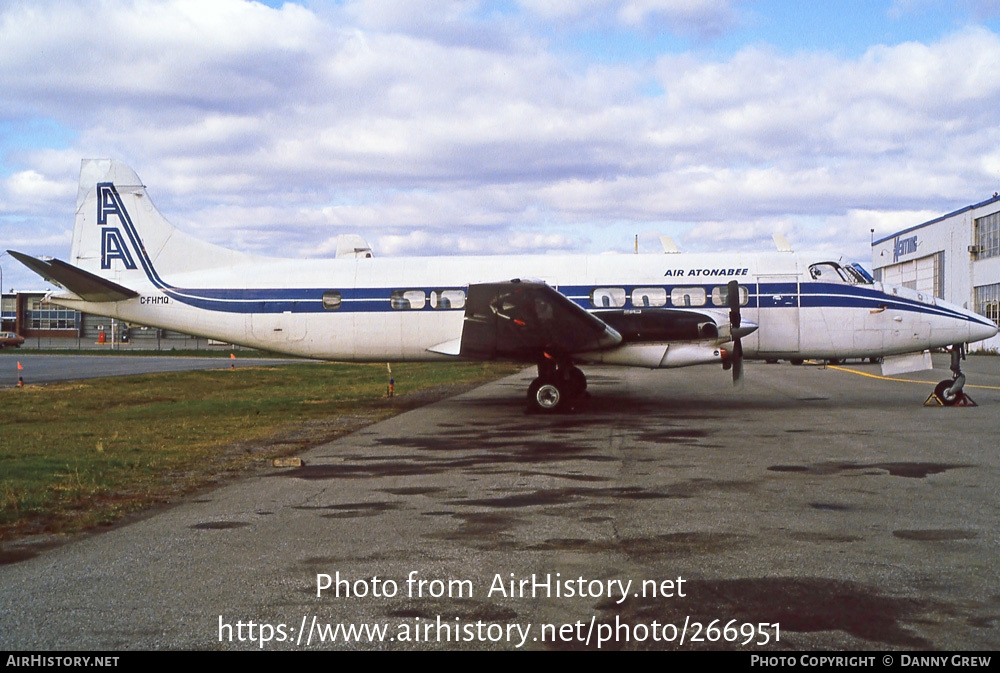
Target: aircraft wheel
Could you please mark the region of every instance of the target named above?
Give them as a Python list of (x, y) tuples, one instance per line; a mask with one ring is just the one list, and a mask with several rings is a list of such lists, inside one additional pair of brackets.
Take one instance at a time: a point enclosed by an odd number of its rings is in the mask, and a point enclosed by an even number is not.
[(794, 359), (790, 359), (790, 363), (793, 365), (799, 366), (803, 364), (805, 360), (798, 358), (792, 358)]
[(956, 394), (949, 396), (947, 394), (948, 389), (953, 385), (954, 381), (950, 380), (943, 380), (937, 384), (934, 391), (935, 395), (941, 400), (944, 405), (948, 406), (952, 406), (956, 404), (958, 400), (958, 395)]
[(567, 392), (573, 397), (578, 397), (584, 394), (587, 388), (587, 382), (585, 374), (578, 367), (573, 367), (569, 369), (567, 379)]
[(537, 379), (529, 386), (529, 404), (534, 410), (546, 413), (553, 413), (561, 409), (564, 405), (567, 396), (564, 387), (552, 381), (548, 380), (544, 381)]
[(533, 404), (537, 391), (541, 384), (541, 378), (535, 378), (530, 382), (527, 392), (527, 401)]

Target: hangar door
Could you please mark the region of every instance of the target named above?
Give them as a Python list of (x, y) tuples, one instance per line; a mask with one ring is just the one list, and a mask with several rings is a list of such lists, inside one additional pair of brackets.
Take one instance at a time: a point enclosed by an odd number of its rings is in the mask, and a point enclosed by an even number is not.
[(882, 271), (882, 281), (888, 284), (906, 287), (936, 297), (942, 297), (945, 288), (943, 279), (944, 275), (943, 252), (938, 252), (931, 255), (886, 267)]

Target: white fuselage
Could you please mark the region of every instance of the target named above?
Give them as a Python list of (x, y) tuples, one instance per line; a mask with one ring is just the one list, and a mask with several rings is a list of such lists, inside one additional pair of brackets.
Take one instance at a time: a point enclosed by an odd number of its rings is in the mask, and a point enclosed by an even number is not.
[[(465, 289), (471, 284), (519, 278), (544, 281), (599, 318), (603, 311), (654, 311), (659, 307), (729, 312), (720, 289), (734, 279), (747, 291), (741, 315), (759, 328), (742, 340), (745, 358), (823, 358), (878, 357), (979, 340), (997, 333), (991, 322), (969, 311), (901, 287), (813, 279), (809, 267), (830, 257), (777, 252), (754, 254), (713, 254), (396, 258), (355, 258), (328, 260), (255, 259), (249, 263), (175, 274), (151, 273), (143, 284), (128, 283), (140, 296), (121, 302), (87, 302), (54, 295), (53, 302), (126, 321), (299, 356), (342, 361), (389, 361), (446, 359), (452, 356), (428, 350), (462, 338)], [(579, 355), (581, 361), (657, 367), (681, 366), (710, 360), (663, 356), (670, 345), (679, 353), (681, 344), (632, 342), (603, 352)]]

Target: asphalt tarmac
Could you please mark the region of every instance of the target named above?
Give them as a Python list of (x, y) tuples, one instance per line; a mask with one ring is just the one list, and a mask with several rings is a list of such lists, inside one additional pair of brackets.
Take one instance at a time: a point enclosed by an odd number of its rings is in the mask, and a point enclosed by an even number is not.
[(883, 380), (874, 366), (845, 369), (748, 364), (745, 389), (733, 391), (726, 373), (711, 367), (668, 371), (587, 369), (592, 396), (572, 414), (525, 415), (527, 372), (380, 423), (308, 452), (302, 468), (282, 469), (216, 490), (121, 527), (48, 550), (6, 546), (0, 572), (0, 650), (252, 649), (722, 649), (749, 652), (784, 650), (994, 650), (1000, 647), (1000, 532), (998, 433), (1000, 358), (978, 356), (965, 364), (975, 408), (924, 407), (922, 403), (946, 370), (902, 377), (931, 383)]
[[(41, 384), (84, 379), (153, 373), (227, 368), (231, 366), (265, 366), (304, 361), (292, 359), (237, 358), (233, 360), (226, 357), (203, 357), (136, 355), (58, 355), (36, 354), (24, 351), (10, 351), (0, 355), (0, 389), (17, 386), (19, 375), (26, 384)], [(18, 363), (22, 364), (22, 369), (17, 368)]]

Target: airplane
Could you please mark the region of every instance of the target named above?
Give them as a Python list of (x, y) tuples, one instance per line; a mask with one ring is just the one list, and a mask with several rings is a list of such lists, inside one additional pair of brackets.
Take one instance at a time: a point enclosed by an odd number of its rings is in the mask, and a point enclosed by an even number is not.
[[(122, 162), (108, 159), (86, 159), (82, 161), (70, 262), (8, 252), (35, 272), (65, 290), (48, 297), (55, 304), (124, 321), (302, 357), (337, 361), (506, 360), (537, 365), (538, 375), (528, 387), (528, 410), (549, 413), (571, 408), (585, 394), (587, 379), (578, 364), (597, 364), (659, 368), (715, 364), (731, 370), (734, 384), (743, 384), (743, 359), (910, 358), (907, 354), (987, 339), (999, 328), (987, 318), (924, 293), (875, 281), (861, 266), (830, 255), (794, 253), (787, 249), (767, 253), (691, 254), (597, 255), (452, 256), (378, 259), (360, 236), (343, 236), (334, 259), (277, 259), (231, 250), (202, 241), (171, 226), (155, 207), (136, 173)], [(953, 404), (962, 385), (946, 380), (948, 396)]]

